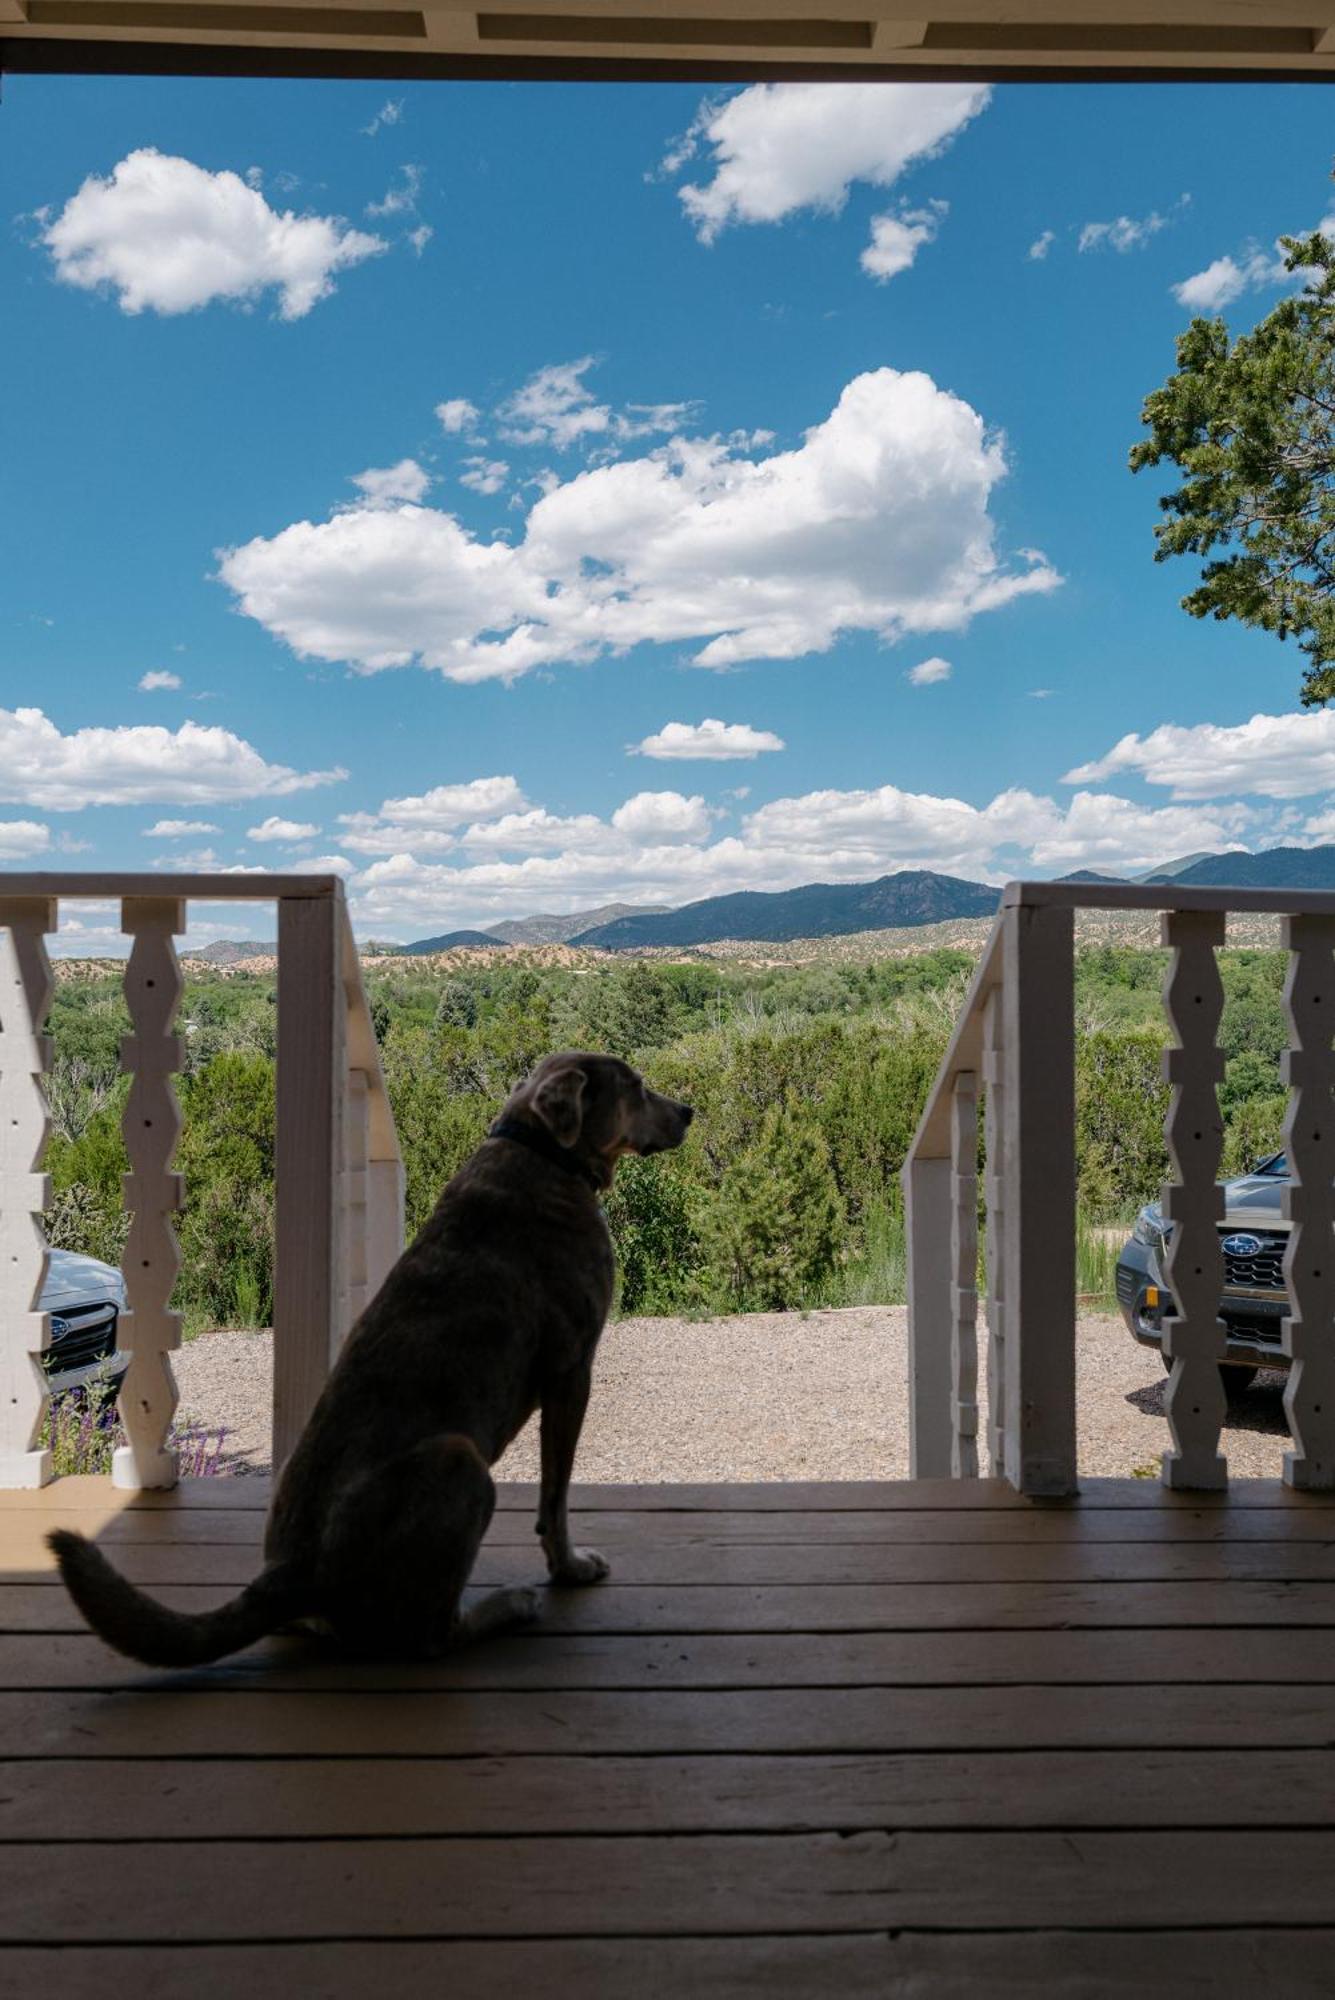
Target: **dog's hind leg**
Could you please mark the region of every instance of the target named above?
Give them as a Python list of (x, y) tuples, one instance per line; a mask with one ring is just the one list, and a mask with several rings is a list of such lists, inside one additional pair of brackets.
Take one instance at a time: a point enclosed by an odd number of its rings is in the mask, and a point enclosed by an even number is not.
[(500, 1631), (530, 1624), (539, 1617), (542, 1597), (537, 1589), (525, 1586), (499, 1589), (480, 1600), (459, 1615), (452, 1630), (450, 1644), (470, 1643)]

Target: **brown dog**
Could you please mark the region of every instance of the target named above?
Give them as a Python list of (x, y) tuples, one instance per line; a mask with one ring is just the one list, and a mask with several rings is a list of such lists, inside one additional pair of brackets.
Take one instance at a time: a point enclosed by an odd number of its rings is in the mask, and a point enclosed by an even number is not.
[(553, 1583), (589, 1584), (608, 1574), (602, 1555), (570, 1545), (566, 1497), (590, 1388), (592, 1358), (613, 1296), (614, 1254), (599, 1199), (623, 1153), (651, 1154), (682, 1143), (692, 1108), (651, 1091), (625, 1062), (602, 1055), (567, 1053), (547, 1057), (511, 1096), (485, 1141), (448, 1184), (432, 1216), (353, 1329), (278, 1485), (266, 1529), (264, 1571), (241, 1595), (211, 1613), (182, 1614), (157, 1603), (122, 1577), (86, 1538), (61, 1529), (48, 1537), (69, 1591), (91, 1626), (114, 1648), (152, 1665), (188, 1666), (220, 1658), (297, 1619), (317, 1620), (350, 1650), (428, 1656), (459, 1640), (535, 1616), (539, 1599), (533, 1590), (501, 1590), (462, 1614), (460, 1600), (496, 1502), (489, 1469), (533, 1413), (541, 1411), (541, 1496), (537, 1526)]

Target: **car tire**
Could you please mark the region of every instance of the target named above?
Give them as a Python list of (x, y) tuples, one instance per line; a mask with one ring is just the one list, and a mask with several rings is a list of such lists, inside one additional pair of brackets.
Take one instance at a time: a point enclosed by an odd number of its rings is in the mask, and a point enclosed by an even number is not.
[[(1220, 1372), (1227, 1398), (1231, 1401), (1244, 1395), (1251, 1387), (1259, 1371), (1259, 1365), (1229, 1363), (1220, 1365)], [(1160, 1354), (1165, 1373), (1171, 1373), (1172, 1361), (1161, 1349)]]

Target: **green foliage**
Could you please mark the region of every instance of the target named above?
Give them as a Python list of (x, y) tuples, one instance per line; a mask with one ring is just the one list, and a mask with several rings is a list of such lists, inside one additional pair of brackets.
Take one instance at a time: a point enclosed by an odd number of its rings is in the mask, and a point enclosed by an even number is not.
[(1076, 1082), (1076, 1136), (1080, 1204), (1087, 1214), (1112, 1220), (1156, 1195), (1166, 1175), (1167, 1161), (1162, 1129), (1169, 1095), (1161, 1079), (1162, 1031), (1136, 1030), (1119, 1033), (1101, 1031), (1082, 1037), (1077, 1045)]
[(834, 1271), (843, 1243), (844, 1215), (828, 1146), (818, 1124), (790, 1101), (765, 1111), (757, 1137), (727, 1165), (707, 1219), (706, 1238), (727, 1302), (735, 1309), (778, 1309), (807, 1303)]
[(1151, 433), (1130, 452), (1132, 471), (1170, 461), (1185, 475), (1184, 484), (1159, 500), (1165, 517), (1156, 527), (1156, 561), (1187, 553), (1204, 559), (1200, 583), (1182, 602), (1192, 616), (1231, 619), (1297, 640), (1308, 659), (1300, 696), (1306, 706), (1335, 697), (1335, 243), (1319, 232), (1307, 238), (1282, 238), (1288, 270), (1311, 272), (1306, 288), (1282, 300), (1254, 330), (1231, 340), (1223, 319), (1195, 318), (1177, 341), (1177, 371), (1144, 402), (1143, 421)]
[(702, 1185), (676, 1157), (662, 1156), (646, 1160), (626, 1159), (606, 1200), (606, 1212), (619, 1266), (619, 1310), (626, 1314), (667, 1313), (706, 1302), (706, 1268), (701, 1232), (706, 1203)]

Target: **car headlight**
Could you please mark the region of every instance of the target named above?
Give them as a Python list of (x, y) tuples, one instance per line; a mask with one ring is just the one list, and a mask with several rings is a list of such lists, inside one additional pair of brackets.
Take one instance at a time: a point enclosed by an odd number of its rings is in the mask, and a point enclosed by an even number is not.
[(1139, 1212), (1132, 1230), (1133, 1240), (1152, 1249), (1159, 1249), (1168, 1241), (1172, 1231), (1172, 1222), (1165, 1220), (1160, 1203), (1151, 1203), (1144, 1206)]

